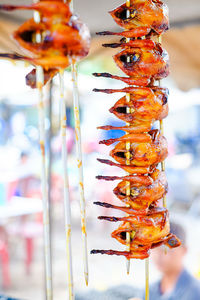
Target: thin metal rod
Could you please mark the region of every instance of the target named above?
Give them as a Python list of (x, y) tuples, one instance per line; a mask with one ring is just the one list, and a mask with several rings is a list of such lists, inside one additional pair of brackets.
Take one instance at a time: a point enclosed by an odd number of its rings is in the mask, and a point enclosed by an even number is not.
[[(161, 134), (164, 134), (164, 125), (163, 120), (160, 120), (160, 130)], [(161, 164), (161, 169), (164, 173), (165, 171), (165, 161), (162, 161)], [(166, 209), (167, 206), (166, 199), (166, 194), (163, 198), (163, 205)], [(159, 43), (163, 42), (162, 41), (162, 37), (163, 36), (159, 35), (158, 40)], [(159, 82), (159, 87), (160, 85), (160, 80)]]
[[(41, 66), (36, 66), (36, 79), (38, 92), (39, 104), (38, 102), (39, 114), (39, 129), (40, 137), (41, 159), (41, 183), (42, 191), (43, 213), (43, 217), (44, 247), (45, 269), (46, 292), (46, 296), (47, 300), (53, 300), (52, 275), (52, 262), (50, 242), (50, 219), (49, 208), (48, 193), (47, 180), (48, 180), (46, 172), (45, 146), (45, 116), (43, 98), (44, 73)], [(40, 16), (38, 12), (34, 12), (34, 19), (36, 23), (40, 23)], [(41, 42), (41, 35), (36, 33), (36, 42)]]
[[(126, 156), (126, 165), (130, 165), (130, 142), (126, 142), (126, 151), (127, 149)], [(130, 251), (130, 234), (128, 231), (126, 234), (126, 250), (129, 251)], [(130, 195), (130, 183), (128, 180), (126, 183), (126, 196), (129, 197)], [(131, 273), (130, 272), (130, 259), (127, 259), (126, 262), (126, 266), (127, 274)], [(127, 93), (126, 96), (126, 100), (128, 104), (130, 101), (130, 93)], [(130, 0), (127, 0), (126, 2), (126, 6), (129, 7), (130, 7)], [(127, 14), (126, 17), (129, 18), (130, 16), (130, 12), (131, 11), (127, 10)], [(130, 109), (131, 108), (127, 107), (127, 113), (130, 113)], [(128, 38), (127, 37), (126, 42), (128, 42), (131, 40)], [(128, 56), (127, 61), (128, 63), (130, 59), (130, 58)], [(130, 124), (128, 123), (125, 124), (128, 126), (130, 126)], [(128, 207), (129, 207), (129, 205), (125, 205)]]
[(62, 150), (62, 160), (63, 170), (64, 192), (64, 208), (65, 220), (66, 240), (67, 262), (68, 284), (68, 290), (69, 300), (73, 300), (74, 299), (73, 290), (73, 278), (72, 257), (71, 236), (71, 210), (70, 203), (69, 188), (69, 184), (67, 166), (67, 157), (66, 136), (66, 125), (67, 127), (66, 107), (64, 97), (64, 70), (60, 70), (59, 74), (60, 80), (60, 97), (61, 119), (61, 128)]
[(72, 70), (73, 90), (73, 100), (74, 110), (75, 126), (76, 144), (76, 148), (77, 162), (79, 178), (79, 193), (80, 201), (81, 223), (82, 236), (83, 250), (83, 256), (84, 270), (84, 274), (86, 285), (88, 285), (88, 259), (87, 242), (86, 221), (85, 198), (84, 193), (83, 174), (82, 153), (81, 139), (80, 118), (79, 97), (77, 82), (77, 68), (76, 63), (72, 63), (72, 67), (71, 65)]
[[(161, 134), (164, 134), (164, 131), (163, 120), (160, 120), (160, 130)], [(165, 171), (165, 161), (162, 161), (161, 164), (161, 169), (164, 173)], [(166, 196), (164, 196), (163, 199), (163, 205), (166, 209), (167, 205), (166, 200)]]
[(146, 259), (145, 260), (145, 300), (149, 300), (149, 258), (148, 258)]
[[(48, 169), (47, 173), (48, 181), (48, 193), (49, 211), (49, 215), (50, 225), (51, 233), (53, 230), (53, 213), (51, 197), (52, 179), (52, 171), (53, 155), (52, 151), (51, 142), (53, 134), (52, 121), (52, 90), (53, 84), (52, 79), (48, 85), (48, 114), (49, 125), (48, 136), (48, 142), (47, 140), (49, 150), (48, 155)], [(52, 251), (52, 238), (50, 235), (50, 241), (51, 253)]]
[[(81, 138), (80, 121), (79, 95), (78, 91), (77, 80), (77, 66), (75, 62), (73, 62), (71, 66), (72, 73), (73, 89), (73, 98), (74, 112), (75, 126), (76, 144), (76, 148), (77, 162), (79, 177), (79, 186), (80, 208), (81, 220), (82, 242), (83, 257), (84, 271), (84, 276), (86, 285), (88, 285), (89, 272), (88, 269), (88, 258), (87, 241), (86, 220), (85, 199), (84, 192), (83, 175), (82, 154)], [(72, 13), (74, 9), (73, 0), (63, 0), (65, 4), (66, 2), (70, 3), (70, 6)]]

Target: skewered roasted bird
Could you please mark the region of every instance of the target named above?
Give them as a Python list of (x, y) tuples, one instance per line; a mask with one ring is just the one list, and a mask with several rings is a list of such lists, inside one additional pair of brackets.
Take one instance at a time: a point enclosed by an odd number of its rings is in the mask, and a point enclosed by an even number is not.
[[(111, 11), (110, 13), (114, 20), (117, 24), (127, 30), (119, 33), (105, 31), (96, 34), (105, 35), (119, 35), (129, 38), (140, 37), (149, 35), (154, 34), (159, 35), (166, 31), (169, 27), (168, 10), (167, 6), (160, 0), (130, 0), (130, 7), (128, 7), (124, 4)], [(129, 12), (127, 16), (127, 11)]]
[(131, 208), (135, 209), (136, 210), (138, 214), (143, 214), (147, 212), (147, 210), (151, 204), (160, 199), (164, 197), (167, 192), (168, 187), (166, 177), (164, 172), (160, 172), (157, 168), (153, 173), (149, 175), (153, 180), (153, 183), (150, 185), (146, 185), (144, 179), (144, 184), (142, 183), (137, 183), (129, 180), (130, 184), (130, 196), (128, 197), (127, 198), (126, 191), (129, 184), (127, 180), (124, 180), (120, 182), (114, 190), (114, 194), (122, 201), (131, 206)]
[(105, 250), (93, 250), (92, 253), (97, 253), (113, 255), (122, 255), (128, 258), (138, 258), (143, 259), (148, 257), (150, 253), (149, 250), (158, 246), (164, 244), (171, 248), (179, 247), (181, 241), (174, 235), (170, 233), (170, 229), (169, 218), (168, 210), (164, 208), (153, 208), (144, 216), (139, 216), (133, 213), (127, 217), (120, 217), (122, 218), (102, 216), (98, 219), (114, 222), (122, 221), (123, 223), (112, 233), (112, 237), (118, 240), (122, 244), (126, 245), (126, 233), (129, 232), (130, 234), (130, 252), (125, 251)]
[[(69, 66), (74, 61), (76, 61), (84, 57), (88, 54), (90, 45), (90, 35), (87, 26), (80, 21), (78, 17), (72, 14), (67, 3), (63, 3), (62, 1), (43, 1), (30, 5), (19, 6), (9, 5), (0, 5), (0, 9), (6, 10), (27, 9), (36, 10), (41, 13), (41, 20), (39, 24), (32, 19), (25, 22), (13, 35), (18, 44), (28, 56), (24, 56), (15, 54), (7, 54), (1, 53), (0, 57), (17, 60), (23, 60), (35, 65), (41, 65), (44, 69), (45, 83), (53, 77), (57, 73), (59, 68), (63, 69)], [(36, 87), (35, 70), (27, 75), (27, 84), (34, 88)], [(36, 34), (40, 33), (41, 41), (36, 41)]]
[(142, 86), (144, 80), (152, 82), (155, 80), (159, 80), (168, 76), (169, 74), (169, 60), (168, 53), (162, 48), (160, 44), (155, 42), (151, 40), (131, 40), (127, 43), (121, 42), (122, 43), (103, 44), (103, 46), (115, 48), (120, 46), (123, 50), (114, 56), (114, 60), (119, 68), (126, 74), (132, 78), (139, 81), (140, 77)]
[[(127, 104), (126, 97), (123, 97), (119, 100), (116, 103), (110, 110), (111, 113), (115, 114), (115, 116), (124, 121), (130, 123), (130, 127), (116, 128), (117, 129), (121, 129), (128, 132), (143, 132), (151, 130), (152, 125), (156, 120), (160, 120), (164, 118), (168, 115), (168, 106), (167, 102), (168, 96), (168, 90), (163, 88), (155, 87), (148, 88), (134, 87), (127, 87), (129, 88), (119, 89), (120, 90), (108, 89), (105, 90), (101, 89), (94, 89), (94, 91), (109, 93), (121, 92), (125, 92), (130, 93), (130, 100)], [(104, 130), (115, 129), (115, 128), (107, 126), (99, 127), (99, 128)], [(126, 109), (129, 108), (129, 111)]]
[[(168, 153), (167, 146), (167, 142), (164, 136), (160, 134), (158, 130), (153, 130), (146, 134), (138, 134), (139, 138), (143, 137), (150, 139), (143, 142), (138, 142), (135, 138), (135, 134), (126, 135), (122, 137), (117, 139), (113, 139), (105, 141), (101, 141), (100, 143), (109, 144), (112, 142), (119, 141), (119, 142), (114, 149), (110, 151), (110, 156), (112, 156), (115, 160), (121, 164), (126, 164), (127, 154), (128, 153), (131, 166), (143, 167), (147, 167), (152, 165), (156, 165), (161, 162), (167, 157)], [(126, 144), (125, 140), (130, 142), (130, 148), (128, 151), (126, 148)]]
[[(95, 204), (109, 208), (114, 208), (125, 212), (130, 214), (135, 213), (138, 215), (144, 215), (147, 213), (150, 206), (157, 206), (157, 200), (161, 199), (167, 192), (168, 186), (165, 173), (160, 171), (157, 169), (147, 176), (139, 175), (129, 175), (121, 177), (115, 176), (97, 176), (97, 179), (110, 180), (122, 180), (117, 186), (114, 190), (114, 194), (123, 202), (129, 205), (131, 208), (114, 206), (107, 203), (103, 203), (99, 202)], [(130, 189), (130, 196), (126, 196), (126, 192), (128, 185)]]
[[(33, 19), (26, 21), (18, 30), (14, 32), (13, 37), (18, 43), (20, 47), (27, 51), (27, 54), (38, 57), (39, 56), (62, 56), (71, 57), (75, 59), (83, 57), (87, 55), (89, 51), (90, 42), (90, 38), (88, 29), (85, 24), (81, 23), (79, 19), (73, 16), (67, 24), (64, 19), (62, 22), (56, 23), (51, 22), (39, 23), (40, 24), (35, 23)], [(39, 32), (42, 36), (42, 41), (35, 43), (35, 35)], [(56, 67), (56, 61), (55, 64)]]

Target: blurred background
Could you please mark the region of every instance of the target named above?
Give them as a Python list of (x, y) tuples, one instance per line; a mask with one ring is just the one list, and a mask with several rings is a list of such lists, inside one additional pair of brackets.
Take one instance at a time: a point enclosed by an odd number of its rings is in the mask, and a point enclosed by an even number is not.
[[(44, 283), (41, 194), (40, 189), (40, 153), (38, 144), (37, 91), (32, 90), (25, 85), (25, 76), (32, 68), (22, 63), (13, 63), (1, 60), (0, 65), (0, 234), (0, 291), (20, 299), (44, 299)], [(200, 129), (200, 0), (168, 0), (171, 24), (171, 30), (163, 36), (163, 45), (170, 54), (171, 66), (171, 75), (161, 83), (170, 89), (169, 103), (170, 107), (170, 115), (164, 122), (165, 132), (169, 145), (169, 156), (166, 163), (169, 186), (169, 192), (167, 198), (168, 206), (171, 212), (171, 218), (183, 224), (188, 234), (188, 245), (189, 249), (185, 262), (188, 269), (195, 277), (200, 278), (200, 203)], [(120, 0), (105, 1), (89, 0), (82, 1), (74, 0), (75, 10), (89, 27), (92, 35), (92, 44), (89, 56), (79, 64), (78, 85), (80, 94), (85, 190), (87, 205), (88, 249), (120, 249), (120, 245), (111, 239), (110, 234), (114, 227), (109, 223), (97, 221), (96, 217), (104, 213), (103, 209), (96, 207), (91, 203), (96, 200), (116, 203), (116, 199), (112, 193), (113, 184), (106, 182), (96, 182), (95, 175), (117, 175), (118, 169), (107, 167), (95, 161), (97, 157), (108, 158), (109, 147), (99, 145), (98, 141), (103, 138), (114, 137), (114, 133), (104, 133), (96, 129), (97, 126), (111, 124), (116, 126), (120, 122), (107, 111), (120, 97), (115, 95), (94, 94), (92, 88), (119, 88), (125, 86), (119, 82), (91, 77), (93, 72), (106, 72), (120, 74), (112, 59), (112, 55), (117, 52), (100, 46), (109, 39), (95, 37), (95, 31), (112, 30), (120, 30), (107, 12), (124, 2)], [(48, 140), (46, 147), (49, 164), (49, 173), (51, 210), (54, 287), (54, 299), (61, 300), (67, 298), (66, 283), (67, 278), (63, 211), (62, 168), (60, 157), (61, 144), (59, 129), (60, 110), (59, 103), (58, 77), (45, 88), (46, 129)], [(83, 273), (81, 245), (79, 202), (77, 172), (75, 161), (75, 149), (72, 86), (70, 70), (66, 70), (65, 75), (66, 88), (65, 93), (68, 120), (67, 143), (69, 158), (69, 170), (73, 231), (73, 255), (75, 288), (79, 291), (85, 291)], [(119, 257), (93, 256), (89, 255), (90, 270), (89, 289), (103, 290), (119, 283), (126, 283), (136, 287), (144, 288), (144, 261), (131, 261), (131, 273), (127, 277), (125, 259)], [(26, 11), (8, 13), (0, 13), (0, 52), (17, 52), (18, 48), (12, 39), (11, 34), (23, 21), (32, 15)], [(154, 281), (160, 276), (153, 263), (150, 267), (150, 280)], [(30, 1), (11, 1), (17, 4)]]

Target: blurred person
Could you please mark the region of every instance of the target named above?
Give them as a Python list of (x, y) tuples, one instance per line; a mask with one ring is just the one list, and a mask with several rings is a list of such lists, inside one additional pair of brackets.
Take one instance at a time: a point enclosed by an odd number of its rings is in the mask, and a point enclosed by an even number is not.
[[(166, 252), (163, 246), (158, 248), (154, 249), (151, 256), (154, 262), (158, 269), (162, 274), (161, 280), (155, 283), (150, 286), (150, 300), (200, 300), (200, 282), (196, 279), (185, 269), (184, 264), (184, 258), (187, 252), (186, 239), (186, 234), (182, 226), (175, 223), (171, 223), (170, 225), (172, 233), (178, 236), (182, 243), (180, 247), (170, 250)], [(136, 300), (136, 298), (132, 298), (129, 300)], [(143, 295), (143, 299), (145, 298)]]

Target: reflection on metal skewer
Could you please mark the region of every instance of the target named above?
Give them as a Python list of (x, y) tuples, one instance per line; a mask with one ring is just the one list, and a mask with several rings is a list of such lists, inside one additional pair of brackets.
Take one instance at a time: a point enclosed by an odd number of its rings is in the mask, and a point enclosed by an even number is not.
[[(47, 181), (46, 167), (45, 152), (45, 118), (43, 98), (44, 73), (41, 66), (36, 66), (36, 79), (38, 91), (38, 95), (39, 101), (38, 105), (39, 113), (39, 129), (40, 137), (41, 159), (41, 177), (42, 193), (43, 209), (44, 243), (45, 270), (46, 282), (46, 296), (47, 300), (53, 300), (52, 285), (52, 263), (51, 259), (50, 236), (50, 223), (49, 204), (48, 200)], [(40, 16), (38, 12), (34, 12), (34, 19), (36, 23), (40, 23)], [(36, 35), (36, 42), (41, 42), (41, 36), (38, 32)]]
[(66, 125), (67, 121), (66, 116), (66, 107), (64, 97), (64, 70), (60, 70), (60, 95), (61, 127), (62, 151), (62, 160), (63, 170), (64, 192), (64, 208), (65, 220), (66, 240), (67, 262), (68, 284), (68, 288), (69, 300), (73, 300), (74, 299), (73, 290), (73, 277), (72, 260), (71, 239), (71, 211), (70, 204), (69, 189), (69, 185), (67, 167), (67, 156), (66, 135)]

